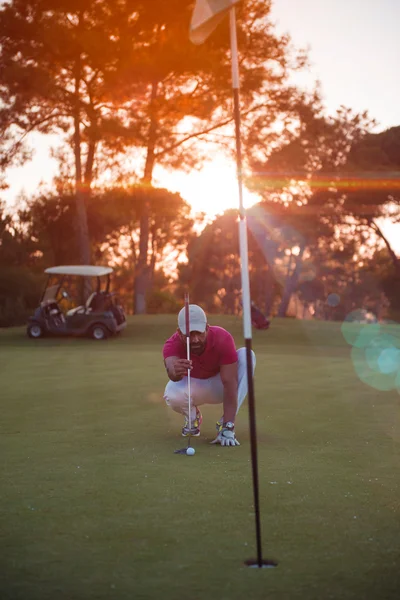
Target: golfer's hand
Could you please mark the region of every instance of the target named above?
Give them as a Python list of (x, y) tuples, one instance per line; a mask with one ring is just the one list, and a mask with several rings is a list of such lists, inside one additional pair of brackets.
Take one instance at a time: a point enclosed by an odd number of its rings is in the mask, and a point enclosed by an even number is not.
[(240, 444), (236, 437), (235, 432), (231, 430), (226, 428), (222, 428), (222, 429), (218, 434), (216, 438), (210, 444), (219, 444), (222, 446), (240, 446)]
[(183, 359), (178, 359), (174, 362), (173, 367), (174, 373), (176, 377), (183, 378), (181, 377), (187, 376), (189, 370), (193, 369), (192, 368), (192, 362), (191, 360)]

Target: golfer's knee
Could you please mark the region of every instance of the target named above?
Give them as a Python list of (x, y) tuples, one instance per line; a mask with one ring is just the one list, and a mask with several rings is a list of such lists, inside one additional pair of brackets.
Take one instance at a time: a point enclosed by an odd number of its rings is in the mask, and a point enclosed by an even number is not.
[(177, 386), (171, 385), (168, 384), (165, 390), (164, 397), (165, 402), (169, 406), (175, 411), (180, 412), (182, 408), (186, 406), (188, 402), (187, 395), (184, 391)]
[[(247, 352), (245, 347), (244, 347), (237, 349), (238, 363), (241, 364), (245, 365), (247, 362)], [(253, 371), (254, 372), (256, 364), (256, 356), (253, 350), (250, 350), (252, 363)]]
[(166, 396), (165, 401), (166, 399), (166, 404), (175, 411), (177, 412), (181, 412), (187, 405), (187, 400), (184, 399), (179, 397), (175, 398), (167, 398)]

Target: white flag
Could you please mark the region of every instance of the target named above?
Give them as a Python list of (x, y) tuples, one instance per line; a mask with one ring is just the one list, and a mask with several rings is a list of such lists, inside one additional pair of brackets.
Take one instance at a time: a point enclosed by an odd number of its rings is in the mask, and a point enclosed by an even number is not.
[(190, 28), (189, 38), (195, 44), (202, 44), (209, 36), (232, 7), (241, 0), (196, 0), (196, 4), (193, 13)]

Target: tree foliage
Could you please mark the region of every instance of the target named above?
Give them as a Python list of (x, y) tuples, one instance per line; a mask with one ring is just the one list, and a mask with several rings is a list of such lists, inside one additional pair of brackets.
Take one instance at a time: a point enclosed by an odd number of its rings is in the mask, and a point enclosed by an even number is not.
[[(363, 202), (371, 206), (369, 192), (356, 186), (349, 176), (350, 164), (356, 165), (352, 155), (356, 148), (362, 149), (368, 140), (368, 128), (373, 124), (366, 113), (358, 115), (342, 107), (332, 116), (326, 116), (316, 98), (310, 109), (303, 112), (290, 141), (284, 143), (269, 154), (265, 153), (264, 158), (253, 156), (253, 166), (256, 175), (252, 183), (254, 189), (264, 198), (263, 205), (267, 215), (279, 209), (282, 227), (291, 225), (297, 233), (299, 251), (295, 260), (295, 267), (288, 275), (279, 312), (280, 316), (285, 316), (292, 295), (298, 286), (304, 258), (311, 257), (317, 262), (321, 249), (329, 246), (332, 253), (348, 248), (346, 236), (358, 235), (357, 257), (366, 237), (362, 238), (361, 215)], [(387, 194), (380, 204), (374, 203), (375, 217), (382, 216), (390, 201)], [(372, 219), (368, 226), (378, 230), (378, 224)], [(312, 286), (307, 283), (309, 292)]]
[[(131, 148), (141, 151), (144, 161), (142, 169), (135, 167), (136, 176), (151, 184), (156, 164), (174, 168), (193, 167), (201, 158), (200, 149), (192, 147), (195, 140), (210, 140), (211, 132), (232, 121), (228, 23), (221, 25), (206, 44), (196, 48), (188, 41), (188, 28), (194, 0), (147, 0), (121, 0), (117, 3), (106, 0), (85, 0), (78, 2), (47, 0), (9, 0), (0, 11), (1, 52), (0, 56), (2, 113), (4, 127), (20, 133), (12, 151), (16, 151), (29, 131), (65, 133), (74, 156), (77, 219), (81, 260), (90, 260), (90, 247), (85, 209), (89, 201), (88, 191), (94, 179), (101, 176), (100, 166), (115, 164), (116, 156), (122, 157)], [(244, 124), (256, 131), (260, 117), (269, 128), (276, 118), (293, 111), (301, 98), (288, 83), (289, 70), (304, 65), (304, 55), (293, 56), (289, 51), (288, 38), (276, 36), (269, 19), (270, 3), (263, 0), (244, 0), (238, 13), (238, 30), (241, 53), (241, 83)], [(139, 257), (136, 275), (137, 312), (145, 309), (144, 299), (151, 277), (151, 258), (149, 254), (149, 207), (145, 206), (140, 223)]]
[(394, 127), (377, 134), (369, 134), (352, 146), (345, 167), (345, 172), (342, 176), (346, 188), (343, 203), (343, 210), (356, 224), (357, 230), (364, 241), (368, 239), (371, 232), (384, 244), (398, 277), (400, 277), (400, 261), (383, 231), (382, 220), (386, 219), (394, 223), (400, 223), (400, 185), (399, 181), (400, 167), (400, 127)]
[[(116, 266), (119, 286), (124, 290), (123, 296), (128, 309), (132, 308), (132, 281), (139, 254), (138, 246), (140, 218), (146, 201), (150, 202), (151, 210), (149, 219), (150, 231), (149, 244), (152, 270), (150, 274), (154, 277), (156, 270), (165, 268), (168, 256), (178, 260), (192, 234), (193, 221), (190, 215), (190, 208), (182, 199), (180, 195), (161, 188), (146, 187), (138, 185), (130, 188), (116, 188), (93, 193), (91, 202), (88, 206), (88, 224), (92, 243), (91, 252), (95, 263), (109, 263)], [(43, 195), (32, 198), (25, 209), (19, 211), (19, 221), (27, 237), (32, 243), (31, 254), (26, 258), (43, 268), (57, 264), (76, 264), (78, 257), (74, 226), (74, 195), (51, 196)]]
[(41, 274), (36, 272), (35, 244), (21, 224), (7, 212), (4, 205), (0, 203), (0, 327), (23, 324), (30, 311), (34, 308), (40, 297), (40, 290), (43, 280)]
[[(228, 21), (220, 25), (205, 44), (193, 47), (187, 36), (194, 0), (79, 0), (9, 0), (0, 7), (0, 133), (0, 162), (2, 167), (30, 158), (26, 143), (30, 132), (55, 133), (66, 142), (59, 173), (74, 170), (74, 196), (68, 191), (33, 200), (28, 211), (20, 211), (21, 235), (29, 237), (31, 249), (25, 252), (31, 264), (116, 260), (130, 303), (134, 295), (134, 312), (144, 312), (162, 264), (170, 253), (171, 263), (179, 261), (189, 243), (189, 265), (180, 267), (183, 287), (193, 274), (196, 293), (214, 309), (219, 305), (229, 312), (238, 311), (238, 244), (234, 213), (222, 216), (199, 236), (194, 235), (188, 209), (181, 198), (151, 187), (156, 167), (184, 169), (197, 168), (211, 147), (234, 153)], [(263, 243), (253, 230), (250, 236), (251, 281), (257, 302), (270, 312), (279, 293), (281, 299), (280, 314), (285, 314), (292, 294), (301, 289), (304, 298), (318, 297), (322, 288), (303, 279), (312, 259), (333, 264), (329, 254), (348, 251), (347, 235), (357, 235), (361, 247), (372, 230), (384, 241), (396, 270), (399, 263), (380, 227), (380, 218), (390, 213), (393, 220), (398, 214), (398, 187), (387, 184), (385, 189), (350, 189), (351, 172), (398, 169), (399, 132), (394, 130), (377, 135), (366, 134), (371, 123), (367, 114), (357, 115), (342, 107), (331, 118), (325, 115), (318, 88), (309, 96), (290, 85), (290, 72), (306, 65), (305, 53), (291, 51), (289, 37), (276, 35), (270, 19), (271, 2), (263, 0), (244, 0), (237, 6), (244, 153), (244, 163), (252, 168), (255, 176), (250, 183), (263, 200), (250, 217), (266, 230)], [(15, 230), (7, 226), (2, 248), (15, 243)], [(158, 282), (157, 289), (163, 293), (167, 290)], [(158, 298), (152, 309), (166, 300)], [(103, 190), (108, 176), (110, 190)], [(120, 177), (118, 190), (113, 178)], [(211, 276), (202, 282), (201, 273)]]
[[(180, 286), (177, 291), (181, 297), (184, 291), (190, 289), (191, 299), (205, 307), (209, 312), (216, 312), (220, 311), (229, 314), (238, 314), (241, 309), (241, 287), (240, 258), (238, 252), (238, 232), (237, 213), (232, 209), (219, 216), (211, 223), (195, 238), (190, 243), (188, 247), (188, 262), (179, 266), (179, 274), (178, 279)], [(266, 259), (253, 236), (249, 236), (249, 257), (250, 279), (253, 300), (258, 304), (264, 306), (270, 291), (269, 283), (272, 276)]]

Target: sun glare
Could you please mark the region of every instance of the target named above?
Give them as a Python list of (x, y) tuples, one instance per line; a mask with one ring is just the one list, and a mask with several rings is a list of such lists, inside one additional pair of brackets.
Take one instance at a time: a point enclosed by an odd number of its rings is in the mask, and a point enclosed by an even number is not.
[[(204, 212), (209, 218), (222, 213), (228, 208), (239, 208), (238, 186), (235, 166), (230, 164), (225, 158), (219, 157), (207, 164), (199, 171), (188, 174), (177, 172), (173, 173), (161, 169), (156, 173), (157, 184), (167, 187), (170, 191), (179, 192), (184, 199), (191, 205), (194, 213)], [(250, 192), (245, 187), (243, 200), (246, 209), (259, 201), (258, 197)]]

